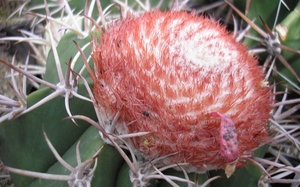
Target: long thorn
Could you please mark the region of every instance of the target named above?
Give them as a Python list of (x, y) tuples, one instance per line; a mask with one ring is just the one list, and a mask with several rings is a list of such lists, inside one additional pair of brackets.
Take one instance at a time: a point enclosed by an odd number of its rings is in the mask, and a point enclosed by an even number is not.
[(45, 131), (45, 130), (43, 125), (43, 134), (48, 145), (53, 154), (58, 161), (60, 163), (67, 169), (72, 172), (75, 170), (73, 167), (63, 160), (54, 147), (50, 141)]
[(262, 37), (266, 39), (268, 38), (268, 34), (266, 33), (261, 29), (257, 26), (249, 19), (241, 12), (231, 3), (226, 0), (225, 1), (238, 15), (239, 13), (239, 17), (240, 15), (242, 19), (246, 21), (250, 26), (251, 24), (251, 27), (259, 33)]

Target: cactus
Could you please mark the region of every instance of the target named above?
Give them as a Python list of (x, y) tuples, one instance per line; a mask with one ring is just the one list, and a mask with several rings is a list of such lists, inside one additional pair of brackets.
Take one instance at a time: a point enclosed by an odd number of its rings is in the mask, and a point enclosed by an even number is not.
[[(41, 22), (46, 22), (46, 36), (43, 38), (28, 34), (24, 37), (3, 37), (1, 41), (16, 40), (30, 45), (35, 53), (43, 53), (37, 49), (35, 45), (42, 45), (46, 56), (45, 70), (38, 79), (32, 72), (29, 55), (25, 58), (23, 67), (17, 67), (15, 57), (10, 61), (0, 58), (0, 62), (10, 68), (11, 85), (16, 97), (10, 98), (0, 94), (0, 105), (6, 106), (0, 109), (3, 113), (0, 117), (0, 158), (3, 162), (1, 168), (10, 172), (11, 179), (15, 186), (103, 186), (108, 187), (121, 186), (246, 186), (267, 186), (271, 183), (288, 183), (295, 186), (299, 183), (299, 160), (294, 164), (287, 156), (296, 157), (283, 148), (287, 146), (299, 150), (297, 119), (299, 84), (297, 64), (299, 27), (296, 23), (299, 17), (296, 13), (299, 8), (299, 2), (287, 2), (290, 11), (282, 10), (287, 8), (279, 0), (266, 11), (256, 8), (264, 6), (264, 2), (258, 0), (246, 1), (220, 2), (200, 5), (198, 1), (144, 1), (116, 1), (114, 5), (107, 1), (94, 0), (86, 3), (71, 1), (59, 1), (46, 5), (42, 9), (37, 0), (28, 3), (27, 11)], [(141, 114), (142, 118), (136, 117), (136, 109), (143, 106), (140, 98), (131, 95), (138, 95), (140, 90), (134, 91), (127, 90), (126, 80), (141, 77), (141, 70), (131, 71), (137, 64), (126, 64), (130, 67), (119, 70), (115, 66), (119, 56), (128, 61), (126, 53), (137, 52), (145, 49), (139, 46), (130, 51), (129, 47), (140, 44), (125, 40), (131, 35), (121, 36), (122, 32), (139, 33), (141, 22), (131, 30), (131, 26), (119, 33), (115, 31), (120, 28), (113, 23), (118, 19), (125, 20), (140, 15), (153, 16), (148, 22), (155, 20), (154, 15), (159, 13), (150, 10), (157, 6), (162, 10), (170, 9), (194, 11), (192, 19), (198, 20), (196, 13), (207, 9), (206, 14), (216, 13), (224, 24), (234, 24), (233, 36), (249, 48), (255, 46), (249, 50), (258, 55), (265, 77), (258, 80), (256, 92), (262, 89), (260, 98), (267, 98), (260, 103), (261, 107), (251, 101), (256, 110), (260, 109), (255, 118), (247, 116), (249, 112), (244, 112), (243, 108), (236, 108), (246, 119), (242, 119), (230, 113), (226, 116), (218, 111), (211, 111), (207, 117), (207, 122), (215, 128), (205, 132), (217, 137), (218, 144), (197, 152), (197, 155), (189, 155), (189, 159), (177, 155), (180, 150), (170, 152), (163, 145), (170, 137), (167, 130), (163, 136), (153, 136), (148, 123), (153, 114), (162, 118), (156, 121), (162, 128), (166, 120), (172, 121), (169, 115), (161, 115), (163, 108), (155, 108), (150, 97), (148, 105), (152, 110), (142, 110)], [(274, 43), (268, 39), (272, 34), (268, 28), (273, 24), (279, 4), (282, 8), (274, 32), (280, 34)], [(218, 140), (226, 134), (226, 129), (234, 132), (232, 141)], [(239, 120), (250, 120), (257, 125), (250, 124), (246, 127), (247, 133), (241, 128)], [(261, 54), (257, 47), (262, 43), (266, 47), (267, 55)], [(37, 90), (27, 94), (28, 84), (38, 86)], [(131, 123), (141, 127), (137, 132), (134, 128), (128, 128), (124, 124)], [(266, 106), (273, 95), (277, 101), (272, 107)], [(247, 149), (241, 141), (239, 149), (234, 143), (237, 139), (247, 143)], [(118, 50), (114, 50), (115, 54), (107, 53), (112, 47), (124, 46)], [(186, 111), (177, 110), (173, 117), (184, 115)], [(103, 79), (108, 84), (109, 89), (101, 90)], [(258, 33), (263, 36), (264, 40), (252, 40)], [(241, 138), (242, 134), (246, 135), (251, 134), (252, 141)], [(152, 79), (167, 80), (159, 73)], [(127, 106), (121, 106), (125, 99), (132, 100)], [(207, 162), (200, 161), (204, 154), (210, 158)], [(101, 75), (108, 67), (111, 73), (106, 76)], [(239, 153), (240, 148), (247, 150), (247, 154)], [(122, 72), (124, 80), (115, 78)], [(230, 20), (230, 15), (235, 15), (237, 21)], [(64, 12), (67, 16), (63, 19), (58, 17)], [(235, 26), (235, 22), (242, 23), (241, 27)], [(123, 38), (122, 42), (110, 38)], [(133, 82), (138, 88), (143, 84)], [(204, 137), (208, 136), (204, 132), (198, 132)], [(294, 173), (293, 179), (285, 177)], [(139, 81), (151, 80), (151, 76), (144, 79)], [(253, 29), (248, 32), (248, 23)], [(253, 16), (258, 18), (252, 24)], [(114, 81), (123, 82), (119, 86)], [(197, 145), (205, 145), (200, 140)], [(232, 46), (236, 43), (231, 37)], [(240, 10), (246, 10), (245, 16)], [(107, 64), (100, 64), (107, 59)], [(231, 12), (227, 17), (226, 10)], [(183, 142), (179, 146), (186, 147)], [(161, 95), (155, 95), (160, 100)], [(227, 150), (233, 148), (233, 153)], [(111, 29), (114, 33), (109, 36)], [(206, 164), (212, 168), (205, 168)], [(186, 122), (192, 119), (185, 118)], [(151, 146), (151, 151), (146, 151)]]

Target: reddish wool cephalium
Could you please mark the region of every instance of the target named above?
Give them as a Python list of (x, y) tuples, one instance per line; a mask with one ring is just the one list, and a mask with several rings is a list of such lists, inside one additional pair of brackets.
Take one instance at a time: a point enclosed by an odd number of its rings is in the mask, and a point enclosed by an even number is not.
[(247, 53), (246, 48), (234, 40), (233, 36), (229, 35), (224, 28), (214, 21), (210, 19), (183, 12), (167, 12), (153, 11), (137, 16), (131, 16), (113, 24), (107, 31), (102, 34), (99, 44), (94, 40), (93, 57), (95, 64), (96, 77), (93, 90), (96, 98), (108, 119), (113, 119), (115, 115), (119, 113), (115, 133), (122, 134), (141, 132), (151, 132), (147, 135), (131, 138), (132, 144), (138, 153), (148, 160), (174, 153), (173, 155), (163, 159), (161, 164), (170, 164), (187, 162), (191, 165), (185, 169), (189, 171), (203, 172), (210, 169), (225, 168), (230, 165), (241, 167), (245, 164), (242, 156), (249, 156), (254, 149), (268, 140), (268, 135), (266, 123), (271, 111), (272, 95), (269, 88), (264, 85), (262, 69), (257, 65), (257, 61)]

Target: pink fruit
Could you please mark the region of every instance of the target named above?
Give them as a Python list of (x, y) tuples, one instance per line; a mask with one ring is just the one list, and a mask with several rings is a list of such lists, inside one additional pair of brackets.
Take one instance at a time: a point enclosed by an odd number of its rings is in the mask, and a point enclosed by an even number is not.
[(220, 140), (219, 138), (220, 146), (220, 154), (223, 158), (225, 162), (231, 162), (235, 161), (238, 157), (238, 153), (239, 153), (238, 147), (237, 132), (234, 124), (233, 121), (224, 115), (220, 114), (216, 112), (212, 112), (211, 115), (215, 117), (219, 117), (221, 118), (220, 131)]
[[(107, 118), (112, 119), (120, 111), (115, 133), (122, 134), (141, 132), (151, 132), (147, 135), (130, 139), (138, 154), (149, 160), (173, 153), (174, 155), (161, 160), (161, 164), (190, 163), (186, 170), (191, 171), (203, 172), (210, 169), (225, 168), (233, 161), (237, 167), (243, 166), (245, 162), (244, 157), (251, 155), (254, 149), (263, 144), (269, 139), (267, 121), (270, 116), (273, 95), (268, 87), (264, 86), (264, 75), (256, 59), (247, 53), (247, 49), (239, 43), (218, 23), (212, 19), (201, 17), (183, 12), (169, 12), (151, 11), (138, 16), (130, 16), (113, 24), (101, 36), (100, 42), (94, 41), (92, 55), (95, 65), (96, 76), (93, 90), (100, 107), (104, 110)], [(222, 138), (225, 134), (233, 138)]]

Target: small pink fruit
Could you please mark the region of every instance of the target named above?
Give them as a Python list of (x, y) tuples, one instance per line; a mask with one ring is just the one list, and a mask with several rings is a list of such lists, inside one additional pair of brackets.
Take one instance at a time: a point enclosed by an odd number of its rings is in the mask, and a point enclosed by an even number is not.
[(234, 124), (233, 121), (224, 115), (220, 114), (216, 112), (212, 112), (211, 115), (215, 117), (219, 117), (221, 118), (220, 131), (220, 140), (219, 138), (220, 146), (220, 154), (224, 159), (225, 162), (231, 162), (235, 161), (238, 157), (238, 153), (239, 153), (238, 147), (237, 132)]
[(253, 150), (269, 140), (267, 122), (270, 115), (273, 95), (268, 87), (261, 86), (264, 78), (262, 70), (257, 64), (256, 59), (249, 55), (246, 48), (236, 41), (225, 29), (216, 22), (210, 19), (183, 12), (169, 12), (151, 11), (138, 16), (131, 16), (112, 24), (108, 30), (103, 33), (99, 43), (95, 40), (93, 46), (93, 58), (95, 65), (96, 78), (93, 90), (100, 107), (104, 109), (107, 118), (112, 119), (119, 111), (119, 116), (115, 133), (122, 134), (141, 132), (151, 132), (147, 136), (131, 138), (132, 145), (140, 155), (149, 160), (169, 154), (177, 153), (162, 160), (160, 164), (190, 163), (186, 170), (201, 172), (212, 169), (225, 168), (230, 165), (239, 167), (244, 165), (245, 161), (243, 156), (250, 156)]

